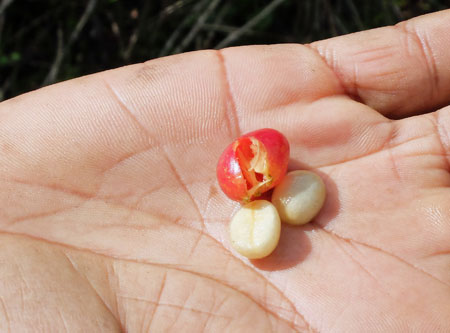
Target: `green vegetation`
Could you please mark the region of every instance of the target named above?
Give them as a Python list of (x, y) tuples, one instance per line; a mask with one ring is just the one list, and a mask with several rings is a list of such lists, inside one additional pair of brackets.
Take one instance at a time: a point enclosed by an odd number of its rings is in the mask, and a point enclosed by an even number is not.
[(46, 0), (0, 0), (0, 100), (55, 82), (132, 63), (140, 62), (153, 58), (197, 49), (216, 48), (234, 45), (280, 43), (304, 43), (361, 30), (392, 24), (422, 14), (448, 8), (450, 0), (235, 0), (167, 0), (137, 1), (113, 0)]

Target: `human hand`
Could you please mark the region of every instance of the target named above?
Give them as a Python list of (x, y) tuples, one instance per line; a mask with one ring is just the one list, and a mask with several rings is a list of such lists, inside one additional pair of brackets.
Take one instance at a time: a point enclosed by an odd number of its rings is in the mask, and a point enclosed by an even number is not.
[[(450, 11), (441, 12), (397, 25), (306, 45), (256, 46), (190, 53), (151, 61), (65, 82), (4, 102), (0, 106), (0, 331), (19, 331), (160, 332), (267, 332), (313, 331), (338, 332), (403, 331), (446, 331), (450, 312), (450, 173), (450, 107), (429, 113), (424, 113), (450, 103)], [(306, 168), (319, 172), (327, 185), (328, 197), (323, 210), (313, 223), (302, 227), (283, 226), (278, 249), (266, 259), (251, 262), (231, 251), (227, 234), (227, 224), (238, 205), (224, 197), (215, 180), (215, 165), (221, 152), (238, 134), (265, 127), (279, 129), (291, 143), (291, 169)]]

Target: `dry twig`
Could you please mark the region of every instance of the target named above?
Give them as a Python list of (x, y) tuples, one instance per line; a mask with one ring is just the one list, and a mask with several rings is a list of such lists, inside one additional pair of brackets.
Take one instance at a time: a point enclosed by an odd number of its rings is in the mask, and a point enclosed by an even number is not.
[(141, 11), (140, 12), (139, 17), (139, 21), (130, 38), (128, 44), (127, 48), (123, 51), (122, 55), (124, 60), (128, 63), (131, 56), (135, 46), (141, 34), (141, 32), (145, 24), (148, 13), (149, 13), (150, 3), (148, 0), (147, 2), (145, 2)]
[(220, 0), (212, 0), (207, 8), (204, 12), (197, 20), (195, 24), (191, 29), (184, 39), (177, 48), (176, 47), (174, 53), (179, 53), (183, 51), (191, 42), (195, 37), (200, 30), (207, 19), (212, 13), (220, 2)]
[[(176, 41), (180, 35), (182, 31), (187, 25), (190, 21), (190, 17), (188, 14), (185, 19), (179, 24), (178, 28), (174, 30), (159, 53), (159, 57), (165, 56), (171, 54), (172, 52), (173, 47)], [(194, 7), (191, 13), (191, 15), (195, 15), (201, 11), (207, 4), (209, 0), (202, 0), (204, 1), (199, 1)]]
[(54, 60), (50, 69), (42, 84), (44, 86), (53, 83), (56, 79), (59, 72), (62, 61), (67, 53), (69, 52), (70, 48), (74, 42), (78, 39), (79, 35), (92, 14), (97, 3), (97, 0), (90, 0), (85, 9), (77, 24), (72, 32), (66, 45), (62, 47), (63, 44), (62, 29), (58, 29), (58, 45), (56, 54)]
[(2, 2), (0, 4), (0, 16), (3, 15), (3, 14), (8, 6), (10, 6), (14, 0), (2, 0)]
[(256, 25), (262, 20), (266, 17), (286, 0), (274, 0), (264, 8), (255, 16), (245, 24), (241, 27), (235, 31), (229, 34), (229, 35), (216, 45), (215, 49), (219, 49), (228, 46), (243, 35), (248, 30), (252, 28)]

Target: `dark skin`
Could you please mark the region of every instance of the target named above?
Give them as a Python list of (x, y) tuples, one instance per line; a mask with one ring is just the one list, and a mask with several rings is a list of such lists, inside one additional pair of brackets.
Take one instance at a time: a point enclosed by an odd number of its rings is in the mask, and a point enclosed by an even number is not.
[[(448, 329), (450, 313), (450, 111), (450, 11), (444, 11), (397, 25), (320, 42), (309, 45), (255, 46), (184, 54), (139, 64), (65, 82), (11, 99), (0, 105), (0, 331), (70, 331), (187, 332), (396, 331), (436, 331)], [(307, 168), (318, 173), (326, 182), (328, 198), (319, 216), (309, 225), (294, 228), (284, 225), (279, 246), (269, 258), (251, 262), (231, 250), (226, 227), (238, 204), (227, 199), (215, 181), (215, 164), (224, 147), (240, 134), (268, 126), (284, 132), (291, 145), (291, 169)]]

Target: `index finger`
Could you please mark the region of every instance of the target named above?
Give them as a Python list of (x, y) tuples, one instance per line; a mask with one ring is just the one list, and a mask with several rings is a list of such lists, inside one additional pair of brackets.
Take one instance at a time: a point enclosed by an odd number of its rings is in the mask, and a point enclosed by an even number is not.
[(449, 104), (450, 98), (450, 9), (419, 17), (401, 23), (395, 26), (381, 28), (348, 35), (313, 43), (312, 48), (317, 50), (336, 74), (347, 94), (363, 102), (385, 115), (398, 118), (431, 110)]

